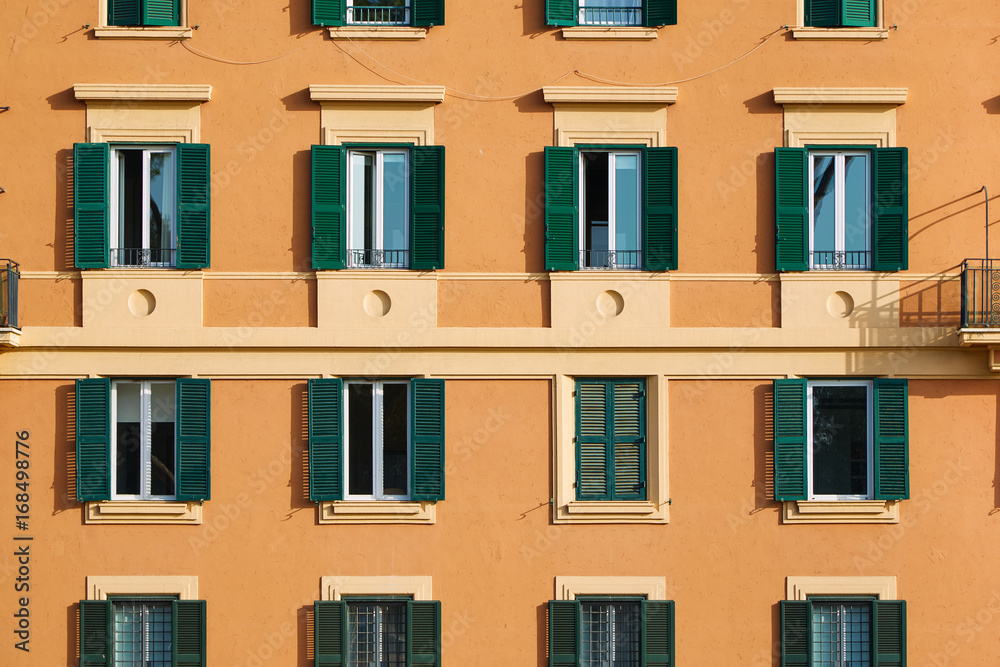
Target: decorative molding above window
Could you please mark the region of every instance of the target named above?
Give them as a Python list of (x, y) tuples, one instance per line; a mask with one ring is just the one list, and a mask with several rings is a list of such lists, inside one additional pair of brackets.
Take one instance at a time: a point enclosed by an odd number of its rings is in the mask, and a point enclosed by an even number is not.
[(212, 86), (207, 84), (85, 84), (74, 84), (74, 94), (76, 99), (85, 101), (96, 100), (162, 101), (195, 101), (206, 102), (211, 100)]
[(811, 595), (836, 596), (842, 595), (849, 596), (869, 595), (874, 596), (881, 600), (897, 600), (897, 576), (788, 576), (786, 580), (786, 600), (805, 600)]
[(649, 600), (666, 600), (666, 577), (646, 577), (624, 576), (555, 576), (555, 600), (573, 600), (580, 596), (592, 595), (611, 596), (642, 596)]
[(902, 87), (891, 87), (885, 88), (873, 87), (777, 87), (773, 90), (775, 102), (780, 105), (791, 104), (873, 104), (902, 105), (907, 101), (908, 88)]
[(414, 601), (427, 601), (433, 599), (431, 576), (325, 576), (321, 577), (320, 601), (339, 601), (345, 596), (373, 596), (410, 595)]
[(127, 595), (177, 595), (180, 600), (198, 600), (198, 576), (87, 576), (87, 600), (107, 600), (110, 596)]
[(618, 87), (602, 86), (598, 87), (580, 86), (545, 86), (543, 90), (544, 102), (554, 104), (610, 104), (614, 103), (668, 105), (677, 103), (678, 87), (643, 86), (631, 87)]

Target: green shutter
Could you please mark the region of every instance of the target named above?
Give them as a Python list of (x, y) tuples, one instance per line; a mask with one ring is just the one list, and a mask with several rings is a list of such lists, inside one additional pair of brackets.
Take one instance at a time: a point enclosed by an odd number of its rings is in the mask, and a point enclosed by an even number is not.
[(426, 665), (441, 667), (441, 606), (439, 601), (418, 601), (408, 600), (407, 605), (407, 666)]
[(77, 498), (80, 502), (107, 500), (111, 497), (111, 483), (110, 479), (111, 461), (110, 380), (106, 378), (76, 380), (75, 392), (76, 432), (76, 488)]
[(211, 476), (210, 453), (211, 449), (210, 380), (183, 378), (176, 381), (176, 409), (177, 417), (176, 440), (177, 474), (176, 494), (177, 500), (190, 501), (201, 501), (211, 499)]
[(806, 388), (806, 380), (800, 379), (774, 380), (773, 387), (774, 479), (775, 501), (806, 500), (807, 495)]
[(546, 21), (547, 25), (565, 26), (571, 26), (576, 25), (577, 21), (576, 14), (577, 9), (576, 4), (576, 0), (546, 0)]
[(312, 19), (313, 25), (322, 26), (341, 26), (345, 25), (346, 6), (345, 0), (312, 0)]
[(445, 5), (444, 0), (411, 0), (411, 10), (413, 18), (412, 22), (414, 26), (421, 27), (428, 27), (445, 24)]
[(810, 647), (811, 605), (810, 601), (780, 601), (781, 645), (781, 667), (806, 667), (811, 664)]
[(839, 27), (841, 24), (841, 8), (844, 0), (805, 0), (805, 25), (811, 27)]
[(308, 426), (309, 486), (310, 500), (315, 502), (339, 500), (343, 499), (343, 475), (342, 471), (343, 451), (342, 411), (343, 391), (343, 381), (338, 378), (333, 379), (313, 379), (308, 381)]
[(677, 0), (644, 0), (644, 25), (650, 27), (666, 25), (677, 25)]
[(347, 641), (347, 620), (348, 616), (346, 602), (342, 601), (314, 601), (314, 651), (316, 667), (339, 667), (344, 665)]
[(613, 464), (612, 470), (613, 488), (612, 500), (646, 500), (646, 414), (645, 382), (639, 380), (611, 381), (612, 395)]
[(116, 26), (136, 26), (141, 24), (140, 0), (109, 0), (108, 5), (108, 19), (109, 25)]
[(76, 268), (109, 268), (109, 221), (110, 217), (109, 190), (110, 149), (107, 143), (74, 144), (74, 259)]
[(411, 432), (412, 440), (411, 477), (414, 484), (409, 497), (413, 500), (436, 502), (445, 498), (444, 448), (445, 436), (445, 381), (437, 379), (412, 379), (411, 384)]
[(312, 178), (311, 210), (312, 224), (312, 261), (314, 269), (343, 269), (345, 265), (346, 247), (346, 149), (342, 146), (327, 146), (313, 145), (311, 152)]
[(908, 409), (907, 404), (908, 388), (906, 379), (880, 379), (874, 379), (874, 461), (875, 495), (877, 499), (896, 500), (909, 498), (908, 451)]
[(873, 624), (875, 631), (874, 643), (876, 652), (874, 667), (906, 667), (906, 610), (905, 601), (897, 600), (876, 600), (874, 604), (874, 615)]
[(210, 264), (210, 147), (206, 144), (182, 144), (177, 145), (177, 234), (178, 238), (177, 267), (191, 269), (207, 268)]
[(93, 601), (81, 600), (79, 604), (79, 651), (81, 667), (111, 667), (112, 663), (111, 647), (113, 643), (111, 633), (113, 614), (112, 604), (111, 600)]
[(579, 255), (578, 228), (578, 182), (577, 153), (575, 148), (567, 147), (546, 147), (544, 156), (545, 168), (545, 267), (546, 271), (574, 270), (578, 268)]
[(677, 270), (678, 217), (677, 204), (678, 174), (677, 163), (677, 148), (672, 147), (664, 148), (647, 148), (643, 150), (644, 168), (644, 206), (643, 259), (644, 269), (648, 271)]
[(148, 26), (175, 26), (179, 25), (179, 13), (178, 4), (181, 0), (144, 0), (142, 11), (142, 24)]
[(673, 601), (654, 601), (645, 600), (641, 602), (644, 627), (642, 635), (644, 660), (642, 664), (646, 667), (672, 667), (676, 664), (674, 635), (675, 617)]
[(874, 27), (876, 24), (876, 0), (842, 0), (842, 4), (841, 25), (847, 27)]
[(611, 444), (609, 440), (610, 416), (609, 382), (596, 380), (578, 380), (576, 386), (576, 436), (577, 500), (611, 500), (609, 468), (609, 459), (611, 451)]
[(173, 600), (172, 605), (173, 637), (174, 650), (173, 661), (173, 667), (206, 667), (206, 602), (202, 600)]
[(442, 269), (444, 265), (445, 185), (445, 155), (443, 146), (414, 146), (411, 155), (411, 189), (410, 268), (417, 270), (429, 270)]
[(776, 194), (775, 199), (776, 243), (775, 258), (777, 271), (804, 271), (809, 269), (808, 253), (809, 241), (808, 223), (809, 219), (808, 210), (808, 155), (806, 150), (801, 148), (775, 148), (775, 182)]
[(578, 601), (549, 601), (548, 616), (548, 641), (549, 667), (560, 665), (577, 665), (578, 639), (580, 632), (580, 605)]
[(882, 148), (873, 150), (873, 195), (872, 236), (873, 254), (872, 269), (878, 271), (895, 271), (908, 269), (908, 156), (906, 148)]

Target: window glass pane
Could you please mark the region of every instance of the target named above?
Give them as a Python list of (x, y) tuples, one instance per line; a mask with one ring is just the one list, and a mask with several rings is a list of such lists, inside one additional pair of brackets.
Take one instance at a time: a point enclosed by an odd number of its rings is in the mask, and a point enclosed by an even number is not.
[(813, 385), (813, 440), (812, 444), (813, 464), (813, 495), (866, 495), (868, 491), (868, 419), (867, 400), (868, 388), (864, 386), (834, 385)]
[(172, 184), (173, 165), (171, 153), (161, 152), (151, 152), (150, 157), (150, 172), (149, 177), (150, 215), (149, 248), (155, 252), (151, 253), (151, 262), (166, 262), (170, 261), (169, 253), (155, 251), (160, 250), (169, 250), (172, 246), (172, 217), (171, 213), (172, 195), (169, 188)]
[(835, 158), (831, 156), (811, 155), (813, 167), (813, 206), (812, 213), (813, 235), (813, 265), (830, 266), (834, 265), (834, 254), (837, 249), (836, 240), (836, 197)]
[(405, 263), (405, 257), (400, 256), (398, 252), (406, 250), (408, 245), (407, 230), (407, 202), (408, 196), (406, 155), (402, 153), (384, 153), (383, 158), (383, 247), (387, 252), (385, 260), (388, 263)]
[(867, 251), (869, 234), (868, 230), (869, 192), (868, 155), (846, 155), (845, 160), (845, 240), (846, 262), (849, 266), (868, 267)]
[(354, 265), (363, 265), (371, 262), (364, 251), (375, 248), (374, 219), (374, 155), (362, 153), (352, 152), (350, 158), (352, 188), (350, 194), (350, 232), (351, 240), (349, 262)]
[(349, 603), (348, 608), (348, 665), (352, 667), (406, 667), (406, 609), (404, 603)]
[(580, 22), (584, 24), (625, 25), (638, 25), (641, 21), (641, 14), (642, 0), (579, 0), (580, 14)]
[(151, 494), (157, 496), (171, 496), (175, 494), (175, 407), (176, 385), (172, 383), (151, 383), (151, 444)]
[(609, 154), (605, 152), (583, 152), (583, 186), (584, 228), (583, 232), (584, 254), (583, 266), (605, 266), (610, 243), (609, 232)]
[(407, 424), (407, 384), (384, 384), (383, 392), (383, 493), (387, 495), (408, 495)]
[(365, 383), (352, 383), (348, 385), (348, 456), (349, 460), (348, 481), (348, 493), (352, 495), (373, 495), (373, 434), (372, 425), (373, 421), (372, 410), (373, 385)]
[(172, 663), (172, 628), (171, 607), (169, 602), (122, 601), (114, 603), (114, 666), (119, 667), (170, 667)]
[(813, 640), (813, 665), (820, 667), (871, 667), (871, 605), (867, 603), (814, 602), (812, 622)]
[[(142, 218), (143, 198), (142, 150), (119, 150), (119, 239), (118, 248), (135, 250), (143, 248)], [(135, 253), (126, 252), (121, 255), (120, 264), (136, 264)]]
[(141, 421), (141, 384), (133, 382), (117, 382), (116, 386), (116, 465), (116, 494), (137, 495), (141, 493), (141, 452), (142, 444)]
[(639, 240), (638, 236), (639, 222), (639, 186), (638, 182), (639, 156), (635, 154), (615, 154), (615, 230), (614, 249), (616, 253), (616, 265), (630, 267), (638, 267), (638, 258)]
[(640, 663), (641, 625), (639, 604), (634, 602), (611, 602), (607, 603), (581, 603), (582, 629), (581, 662), (582, 667), (638, 667)]

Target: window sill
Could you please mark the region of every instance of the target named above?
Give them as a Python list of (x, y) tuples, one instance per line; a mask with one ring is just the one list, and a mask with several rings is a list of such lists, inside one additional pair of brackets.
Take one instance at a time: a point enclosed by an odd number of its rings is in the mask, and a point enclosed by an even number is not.
[(19, 347), (19, 344), (21, 333), (20, 329), (10, 328), (0, 328), (0, 347)]
[(899, 523), (899, 501), (871, 500), (860, 501), (785, 501), (783, 509), (783, 524), (820, 524), (824, 523), (853, 524), (871, 523), (894, 524)]
[(436, 524), (436, 505), (430, 502), (408, 501), (333, 501), (319, 503), (319, 524)]
[(94, 37), (108, 39), (158, 39), (173, 40), (188, 39), (192, 37), (193, 28), (175, 26), (135, 27), (111, 26), (94, 28)]
[(628, 40), (648, 41), (657, 39), (657, 29), (649, 27), (612, 27), (590, 26), (564, 27), (561, 32), (564, 39), (569, 40), (579, 39)]
[(854, 28), (825, 28), (803, 27), (793, 29), (792, 33), (793, 39), (836, 40), (862, 40), (867, 41), (888, 39), (889, 28), (870, 27)]
[(668, 511), (666, 503), (658, 507), (653, 501), (571, 501), (565, 505), (558, 507), (553, 522), (559, 524), (582, 523), (648, 523), (663, 524), (668, 523)]
[(422, 27), (387, 27), (365, 26), (339, 26), (328, 28), (331, 39), (370, 39), (393, 40), (417, 40), (426, 38), (427, 29)]
[(85, 503), (85, 524), (155, 524), (202, 525), (202, 504), (194, 502), (157, 501), (98, 501)]

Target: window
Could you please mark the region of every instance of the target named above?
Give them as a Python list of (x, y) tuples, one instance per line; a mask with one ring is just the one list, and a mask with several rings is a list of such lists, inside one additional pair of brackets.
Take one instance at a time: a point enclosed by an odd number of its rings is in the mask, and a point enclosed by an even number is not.
[(905, 148), (812, 147), (808, 148), (776, 148), (776, 262), (778, 271), (833, 270), (899, 271), (907, 268), (907, 233), (908, 221), (907, 152)]
[(313, 0), (313, 25), (325, 26), (361, 25), (366, 26), (403, 26), (426, 27), (444, 24), (444, 0)]
[(876, 0), (804, 0), (805, 6), (805, 25), (811, 27), (843, 28), (848, 27), (874, 27), (878, 25), (876, 19)]
[(414, 379), (410, 381), (315, 379), (309, 381), (308, 393), (310, 498), (314, 501), (355, 500), (436, 501), (444, 499), (444, 380)]
[(210, 381), (201, 379), (155, 380), (115, 380), (100, 378), (76, 381), (76, 492), (80, 501), (132, 500), (143, 501), (157, 500), (200, 501), (210, 499)]
[(866, 596), (829, 597), (810, 596), (805, 600), (786, 600), (780, 602), (782, 657), (782, 667), (871, 667), (882, 664), (906, 667), (905, 617), (905, 600), (879, 600)]
[(803, 500), (899, 500), (909, 498), (907, 404), (907, 381), (903, 379), (847, 380), (812, 380), (791, 379), (774, 381), (774, 438), (775, 498), (780, 501)]
[(573, 147), (545, 147), (545, 177), (546, 269), (551, 271), (586, 269), (640, 269), (655, 271), (677, 269), (677, 148), (577, 146)]
[(81, 600), (79, 609), (81, 665), (168, 667), (175, 665), (188, 665), (202, 667), (206, 664), (205, 636), (206, 602), (201, 600), (182, 600), (165, 596), (116, 596), (103, 600)]
[(206, 268), (209, 264), (210, 176), (208, 145), (188, 143), (152, 146), (91, 143), (74, 145), (75, 264), (80, 268), (147, 267)]
[(677, 21), (676, 0), (546, 0), (546, 19), (548, 25), (566, 26), (581, 25), (610, 26), (650, 26), (675, 25)]
[(180, 0), (107, 0), (108, 13), (106, 22), (110, 26), (180, 26)]
[(408, 667), (412, 665), (441, 665), (441, 607), (438, 601), (418, 601), (402, 596), (344, 596), (340, 600), (315, 601), (314, 606), (314, 629), (316, 665), (342, 665), (346, 667)]
[(444, 148), (439, 146), (375, 146), (312, 146), (312, 171), (313, 266), (318, 269), (369, 268), (405, 268), (427, 270), (443, 268), (444, 198)]
[(674, 601), (654, 601), (639, 597), (597, 596), (578, 596), (573, 600), (554, 600), (549, 602), (549, 634), (548, 641), (550, 665), (574, 665), (578, 667), (638, 667), (642, 665), (674, 666)]
[(646, 500), (646, 448), (645, 437), (646, 405), (645, 379), (585, 379), (576, 381), (577, 500)]

